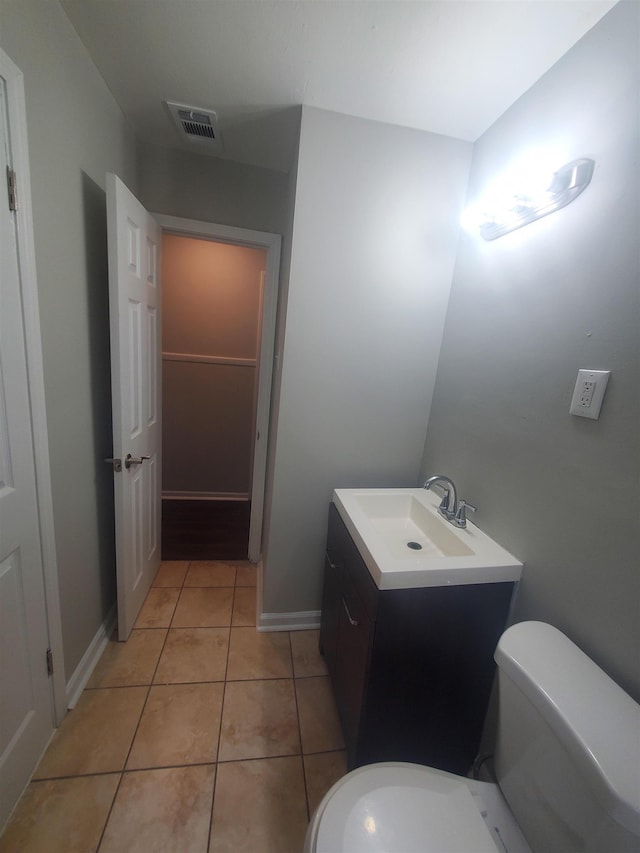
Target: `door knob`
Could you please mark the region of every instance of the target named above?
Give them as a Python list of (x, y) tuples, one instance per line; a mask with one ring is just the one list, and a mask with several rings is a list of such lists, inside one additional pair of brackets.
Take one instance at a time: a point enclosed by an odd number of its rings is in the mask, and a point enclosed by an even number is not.
[(138, 465), (142, 464), (144, 460), (148, 460), (152, 457), (149, 455), (143, 455), (139, 457), (134, 457), (128, 453), (124, 463), (127, 470), (134, 465)]
[(106, 463), (111, 464), (114, 472), (118, 472), (118, 473), (122, 471), (122, 460), (118, 458), (105, 458), (103, 461)]

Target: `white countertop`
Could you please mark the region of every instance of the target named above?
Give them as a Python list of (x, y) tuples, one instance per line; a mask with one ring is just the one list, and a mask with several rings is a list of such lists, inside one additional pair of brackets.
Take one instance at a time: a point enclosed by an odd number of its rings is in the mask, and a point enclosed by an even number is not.
[[(333, 500), (340, 515), (359, 550), (377, 587), (382, 590), (517, 581), (521, 575), (523, 564), (469, 521), (464, 529), (457, 528), (437, 513), (440, 497), (432, 491), (419, 488), (407, 489), (336, 489), (333, 494)], [(407, 545), (412, 541), (416, 550)]]

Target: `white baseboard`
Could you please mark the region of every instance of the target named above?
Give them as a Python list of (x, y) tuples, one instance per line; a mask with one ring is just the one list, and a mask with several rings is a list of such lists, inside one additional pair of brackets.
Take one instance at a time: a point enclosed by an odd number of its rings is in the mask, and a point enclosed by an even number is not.
[(212, 492), (190, 491), (175, 491), (163, 490), (161, 495), (162, 499), (181, 500), (205, 500), (212, 501), (216, 500), (225, 501), (249, 501), (249, 493), (225, 492)]
[(90, 644), (78, 665), (66, 685), (67, 705), (69, 709), (74, 708), (78, 701), (114, 630), (117, 620), (117, 606), (114, 604)]
[(305, 630), (316, 629), (320, 627), (320, 621), (321, 611), (307, 611), (283, 613), (263, 613), (258, 615), (257, 632), (278, 631)]

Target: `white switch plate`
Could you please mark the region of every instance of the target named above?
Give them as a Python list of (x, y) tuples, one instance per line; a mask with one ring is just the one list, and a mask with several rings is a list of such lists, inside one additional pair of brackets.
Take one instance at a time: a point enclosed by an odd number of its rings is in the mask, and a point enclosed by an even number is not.
[(579, 369), (570, 408), (571, 414), (592, 419), (598, 419), (608, 380), (611, 371)]

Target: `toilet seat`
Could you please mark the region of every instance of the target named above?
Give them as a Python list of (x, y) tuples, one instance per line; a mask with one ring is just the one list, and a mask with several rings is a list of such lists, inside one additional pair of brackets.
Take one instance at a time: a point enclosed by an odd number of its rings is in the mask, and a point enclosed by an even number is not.
[(320, 803), (309, 826), (305, 847), (305, 853), (427, 853), (505, 853), (531, 853), (497, 786), (415, 764), (391, 762), (365, 766), (352, 771), (335, 784)]

